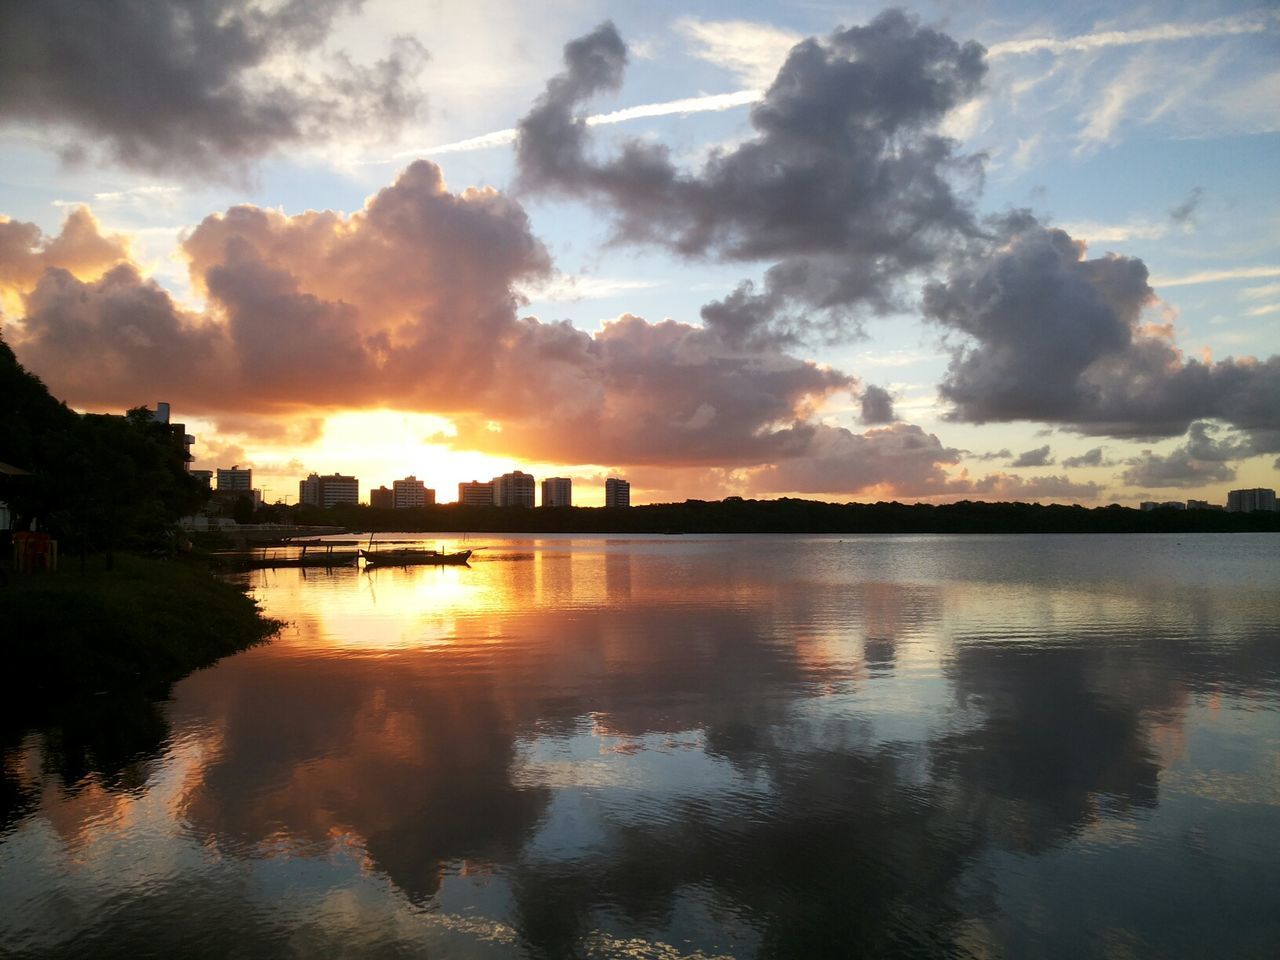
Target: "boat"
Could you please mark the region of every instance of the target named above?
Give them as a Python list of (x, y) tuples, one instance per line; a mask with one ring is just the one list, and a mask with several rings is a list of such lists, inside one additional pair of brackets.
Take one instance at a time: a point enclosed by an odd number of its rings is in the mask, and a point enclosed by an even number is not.
[(465, 565), (473, 552), (469, 549), (451, 553), (434, 550), (410, 549), (396, 549), (372, 551), (361, 549), (357, 552), (364, 559), (366, 567), (376, 567), (426, 565)]

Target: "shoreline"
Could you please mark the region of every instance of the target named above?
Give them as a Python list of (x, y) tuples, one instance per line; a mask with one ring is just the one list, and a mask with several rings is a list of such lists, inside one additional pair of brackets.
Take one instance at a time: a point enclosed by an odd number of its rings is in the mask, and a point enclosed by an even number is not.
[(141, 692), (163, 696), (173, 682), (228, 655), (269, 640), (284, 624), (263, 615), (255, 599), (220, 576), (201, 558), (153, 559), (122, 553), (115, 556), (114, 570), (106, 570), (102, 556), (91, 557), (82, 576), (76, 559), (67, 557), (60, 573), (12, 576), (0, 592), (0, 622), (5, 622), (8, 639), (4, 645), (10, 667), (10, 689), (2, 713), (10, 717), (42, 713), (60, 703), (89, 696)]

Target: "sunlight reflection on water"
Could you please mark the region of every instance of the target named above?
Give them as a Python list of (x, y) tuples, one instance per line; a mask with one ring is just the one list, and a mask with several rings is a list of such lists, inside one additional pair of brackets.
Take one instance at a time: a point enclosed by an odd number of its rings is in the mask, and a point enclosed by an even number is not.
[(472, 566), (259, 571), (247, 576), (268, 613), (290, 621), (278, 639), (182, 680), (158, 715), (148, 705), (93, 727), (32, 731), (5, 746), (5, 827), (0, 839), (0, 941), (13, 956), (125, 954), (553, 956), (1076, 955), (1262, 956), (1280, 937), (1270, 900), (1280, 885), (1280, 539), (1264, 536), (1163, 537), (471, 537)]

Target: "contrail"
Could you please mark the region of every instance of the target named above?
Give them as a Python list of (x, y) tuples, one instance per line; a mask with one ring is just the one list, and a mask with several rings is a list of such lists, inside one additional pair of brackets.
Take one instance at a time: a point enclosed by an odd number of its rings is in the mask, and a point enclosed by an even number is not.
[[(993, 58), (1047, 51), (1056, 54), (1090, 51), (1103, 48), (1204, 38), (1262, 33), (1272, 28), (1271, 17), (1252, 18), (1236, 17), (1189, 24), (1169, 24), (1134, 30), (1100, 32), (1061, 39), (1048, 37), (1030, 38), (997, 42), (988, 47), (987, 56)], [(693, 97), (626, 108), (585, 118), (587, 125), (605, 125), (652, 117), (722, 111), (751, 104), (762, 99), (764, 92), (758, 89), (747, 89), (728, 93)], [(365, 164), (392, 163), (409, 157), (434, 156), (494, 148), (513, 144), (518, 136), (516, 128), (508, 128), (448, 143), (402, 150), (385, 160), (361, 161)]]
[[(585, 118), (586, 124), (592, 126), (613, 124), (638, 119), (671, 115), (721, 111), (754, 103), (762, 98), (763, 92), (754, 88), (728, 93), (686, 98), (670, 101), (639, 105)], [(411, 156), (429, 156), (484, 149), (512, 144), (517, 138), (517, 129), (509, 128), (450, 143), (401, 151), (392, 155), (392, 162)]]
[(1062, 39), (1044, 37), (1005, 41), (992, 44), (987, 51), (990, 58), (1043, 51), (1055, 53), (1080, 52), (1110, 47), (1267, 32), (1269, 25), (1264, 19), (1235, 17), (1192, 24), (1168, 24), (1142, 29), (1122, 31), (1106, 31)]
[(1156, 288), (1181, 286), (1241, 279), (1256, 279), (1280, 276), (1280, 266), (1257, 266), (1207, 271), (1176, 277), (1157, 277), (1150, 280), (1151, 286)]

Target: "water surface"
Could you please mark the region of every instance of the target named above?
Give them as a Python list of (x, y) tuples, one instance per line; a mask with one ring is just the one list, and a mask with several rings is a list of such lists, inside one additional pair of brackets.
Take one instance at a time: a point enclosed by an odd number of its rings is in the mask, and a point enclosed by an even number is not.
[(1269, 957), (1280, 942), (1280, 540), (1269, 535), (1017, 537), (471, 537), (471, 567), (258, 571), (249, 580), (268, 613), (290, 621), (280, 638), (186, 678), (164, 704), (82, 706), (63, 724), (6, 743), (0, 848), (0, 953), (12, 956), (570, 956)]

